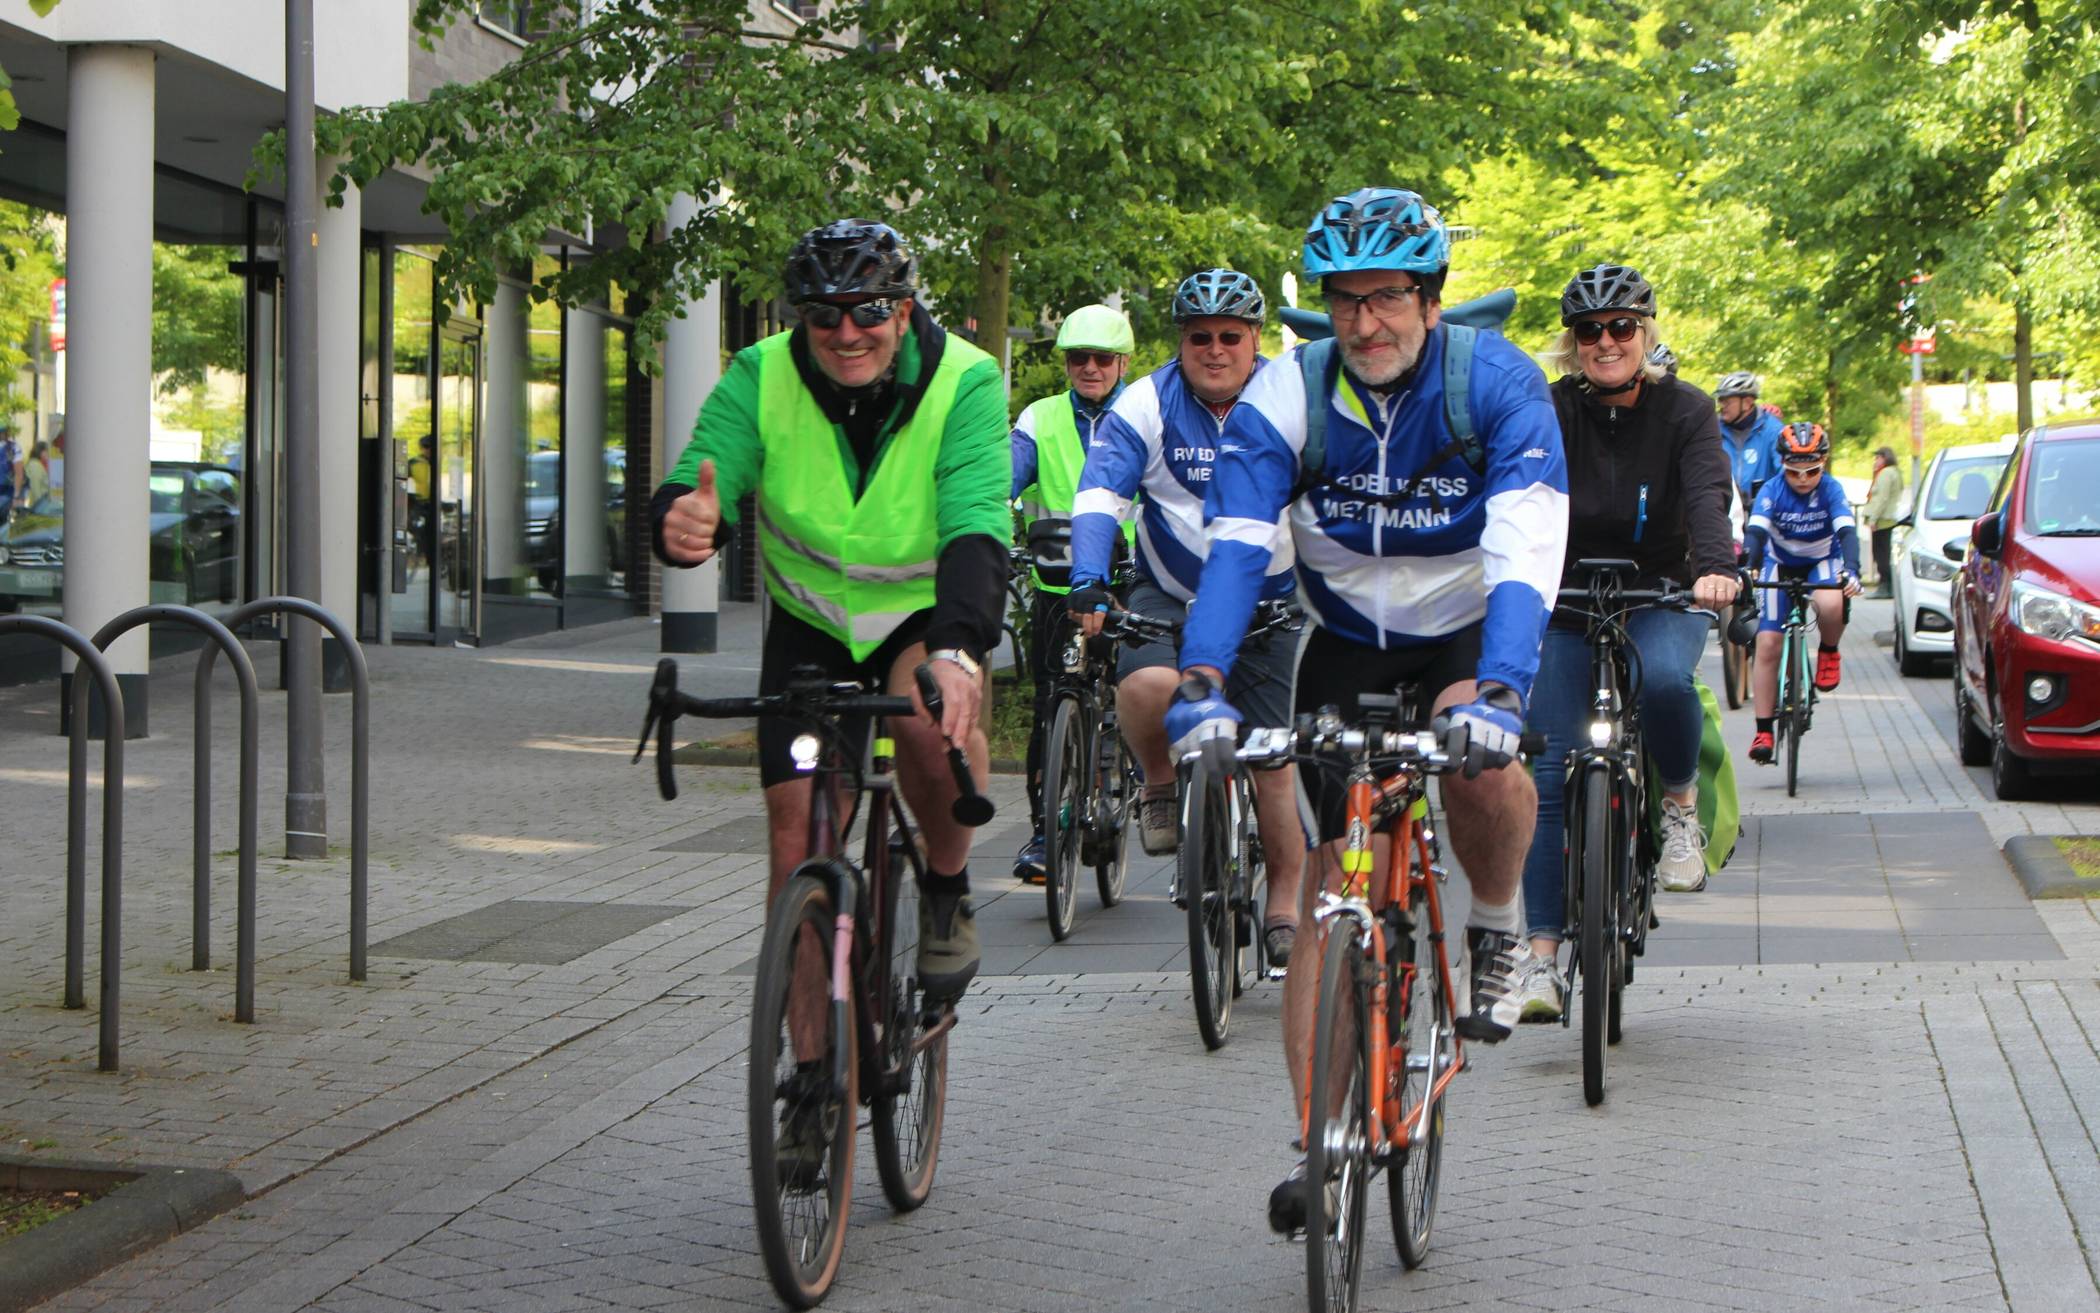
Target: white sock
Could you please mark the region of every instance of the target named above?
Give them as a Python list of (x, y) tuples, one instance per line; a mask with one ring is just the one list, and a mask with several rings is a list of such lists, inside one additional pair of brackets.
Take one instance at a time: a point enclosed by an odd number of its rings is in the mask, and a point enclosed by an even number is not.
[(1494, 930), (1522, 938), (1524, 930), (1522, 912), (1521, 890), (1517, 897), (1504, 904), (1491, 904), (1475, 895), (1468, 921), (1470, 927)]

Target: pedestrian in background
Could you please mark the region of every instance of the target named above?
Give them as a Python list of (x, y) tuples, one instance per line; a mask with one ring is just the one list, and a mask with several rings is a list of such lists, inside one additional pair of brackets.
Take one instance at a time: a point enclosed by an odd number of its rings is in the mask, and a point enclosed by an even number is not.
[(51, 457), (51, 445), (42, 439), (37, 439), (23, 464), (22, 476), (17, 485), (17, 500), (24, 510), (32, 509), (42, 501), (50, 490), (50, 477), (48, 463)]
[(1894, 450), (1885, 445), (1875, 450), (1872, 480), (1862, 513), (1871, 530), (1871, 547), (1876, 583), (1872, 598), (1888, 598), (1893, 596), (1890, 559), (1893, 534), (1900, 516), (1900, 503), (1904, 485)]
[(13, 510), (24, 490), (24, 465), (22, 453), (11, 432), (11, 425), (4, 419), (0, 419), (0, 529), (9, 523)]

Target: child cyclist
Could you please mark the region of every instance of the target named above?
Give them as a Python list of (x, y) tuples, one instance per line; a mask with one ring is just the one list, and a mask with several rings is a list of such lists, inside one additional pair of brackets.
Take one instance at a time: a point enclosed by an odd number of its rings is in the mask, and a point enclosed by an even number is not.
[[(1836, 480), (1826, 477), (1830, 441), (1821, 425), (1799, 421), (1783, 427), (1777, 447), (1784, 478), (1766, 480), (1754, 500), (1744, 532), (1747, 564), (1761, 583), (1786, 578), (1843, 584), (1842, 594), (1820, 589), (1811, 595), (1820, 640), (1813, 683), (1824, 693), (1839, 687), (1841, 666), (1838, 644), (1845, 626), (1845, 600), (1860, 593), (1857, 538), (1852, 510)], [(1753, 682), (1756, 731), (1747, 755), (1759, 765), (1774, 761), (1774, 719), (1781, 640), (1788, 604), (1785, 590), (1761, 589)]]

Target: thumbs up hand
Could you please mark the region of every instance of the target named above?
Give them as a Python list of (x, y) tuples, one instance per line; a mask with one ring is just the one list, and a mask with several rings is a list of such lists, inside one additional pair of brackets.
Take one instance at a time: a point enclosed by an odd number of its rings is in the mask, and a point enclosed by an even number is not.
[(665, 556), (684, 566), (704, 563), (714, 555), (714, 539), (721, 517), (713, 461), (704, 459), (699, 466), (697, 488), (673, 501), (662, 526)]

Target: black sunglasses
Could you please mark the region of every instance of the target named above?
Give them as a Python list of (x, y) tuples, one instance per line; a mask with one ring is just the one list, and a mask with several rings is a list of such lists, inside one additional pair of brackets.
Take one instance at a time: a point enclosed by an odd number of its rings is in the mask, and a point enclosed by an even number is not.
[(1228, 330), (1214, 334), (1206, 330), (1191, 330), (1184, 333), (1183, 340), (1187, 343), (1199, 348), (1205, 348), (1211, 345), (1214, 339), (1219, 343), (1227, 347), (1237, 347), (1248, 335), (1236, 330)]
[(1084, 367), (1090, 365), (1105, 369), (1114, 365), (1118, 358), (1116, 353), (1102, 351), (1068, 350), (1065, 354), (1066, 364), (1071, 367)]
[(863, 328), (872, 328), (888, 321), (896, 311), (899, 302), (892, 299), (878, 298), (843, 306), (834, 303), (817, 301), (807, 302), (799, 306), (799, 314), (804, 324), (814, 328), (827, 330), (837, 328), (843, 317), (849, 314), (856, 325)]
[(1614, 342), (1623, 343), (1632, 339), (1639, 331), (1640, 321), (1633, 317), (1618, 317), (1607, 321), (1593, 320), (1580, 320), (1571, 326), (1574, 339), (1582, 345), (1593, 345), (1600, 341), (1605, 332), (1609, 332)]

